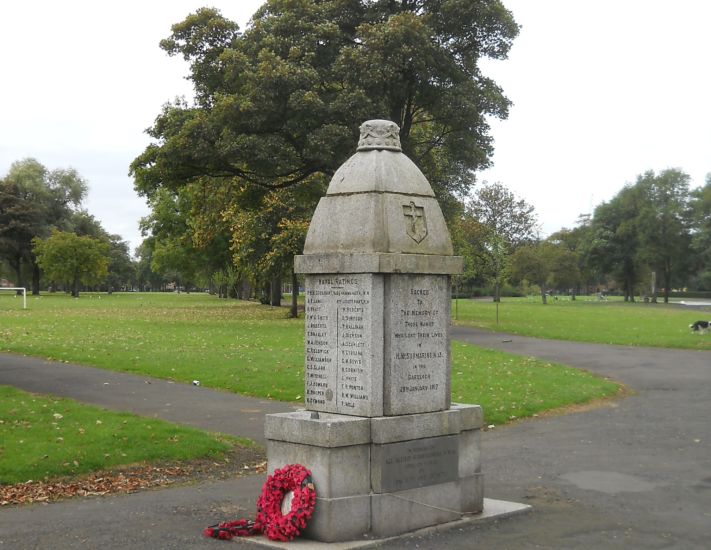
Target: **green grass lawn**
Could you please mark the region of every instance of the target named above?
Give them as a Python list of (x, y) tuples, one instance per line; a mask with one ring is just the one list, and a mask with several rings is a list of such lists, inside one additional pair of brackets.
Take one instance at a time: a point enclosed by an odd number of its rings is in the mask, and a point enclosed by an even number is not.
[(459, 299), (457, 303), (457, 323), (529, 336), (544, 338), (608, 344), (706, 350), (711, 350), (711, 334), (693, 334), (687, 326), (697, 320), (711, 318), (711, 311), (707, 308), (692, 308), (671, 304), (625, 303), (619, 300), (602, 301), (587, 299), (550, 301), (546, 306), (538, 299), (503, 298), (499, 308), (499, 325), (496, 324), (496, 303), (484, 301)]
[[(200, 457), (220, 457), (239, 441), (235, 438), (212, 435), (199, 430), (175, 425), (159, 420), (143, 418), (131, 414), (114, 412), (60, 398), (31, 394), (5, 386), (0, 386), (0, 485), (51, 479), (63, 476), (80, 474), (132, 464), (157, 461), (166, 462), (191, 460)], [(241, 439), (241, 445), (249, 444)]]
[[(85, 294), (77, 301), (62, 295), (48, 295), (32, 299), (26, 312), (0, 301), (0, 349), (104, 368), (187, 382), (198, 379), (202, 385), (238, 393), (287, 401), (301, 401), (304, 387), (303, 319), (287, 319), (288, 308), (271, 308), (254, 303), (220, 299), (203, 294), (134, 294), (95, 295)], [(488, 424), (501, 424), (513, 417), (529, 416), (549, 409), (609, 396), (619, 391), (617, 385), (574, 369), (454, 342), (452, 358), (452, 396), (455, 401), (482, 404)]]
[(84, 293), (78, 300), (59, 294), (28, 299), (28, 310), (6, 305), (14, 298), (0, 295), (0, 350), (10, 351), (115, 370), (186, 382), (198, 379), (204, 385), (243, 394), (292, 401), (298, 400), (303, 392), (303, 320), (288, 320), (286, 308), (273, 308), (250, 302), (223, 300), (205, 294), (135, 293), (106, 295)]
[(550, 410), (614, 396), (623, 390), (618, 384), (593, 375), (588, 372), (533, 358), (522, 357), (453, 341), (452, 354), (452, 397), (455, 402), (476, 403), (482, 406), (487, 424), (500, 425), (515, 419), (528, 417)]

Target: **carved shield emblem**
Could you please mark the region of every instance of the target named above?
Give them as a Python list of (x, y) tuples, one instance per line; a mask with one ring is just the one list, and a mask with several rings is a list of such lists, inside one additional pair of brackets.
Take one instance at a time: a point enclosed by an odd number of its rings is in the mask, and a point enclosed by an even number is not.
[(413, 201), (406, 205), (403, 205), (403, 212), (405, 220), (405, 226), (407, 235), (413, 239), (418, 244), (424, 240), (428, 233), (427, 228), (424, 206), (417, 206)]

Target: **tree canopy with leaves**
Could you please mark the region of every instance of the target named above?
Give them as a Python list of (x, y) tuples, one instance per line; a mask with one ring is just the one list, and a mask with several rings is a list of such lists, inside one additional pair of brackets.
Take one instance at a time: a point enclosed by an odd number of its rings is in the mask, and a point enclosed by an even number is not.
[(691, 267), (690, 243), (691, 212), (689, 204), (689, 176), (679, 169), (668, 169), (656, 174), (652, 171), (646, 172), (639, 177), (636, 184), (644, 195), (642, 206), (637, 214), (642, 256), (653, 272), (658, 273), (663, 290), (665, 303), (669, 302), (669, 294), (673, 285), (683, 280)]
[(506, 117), (509, 103), (498, 86), (480, 72), (479, 58), (505, 58), (519, 27), (499, 0), (322, 0), (268, 0), (255, 14), (247, 31), (240, 33), (236, 24), (222, 17), (216, 9), (202, 8), (173, 27), (173, 34), (160, 45), (169, 55), (180, 55), (190, 63), (190, 78), (196, 88), (193, 106), (181, 101), (165, 107), (148, 133), (156, 140), (131, 165), (139, 192), (149, 195), (160, 186), (179, 187), (198, 177), (237, 178), (248, 184), (276, 189), (304, 182), (314, 173), (331, 174), (351, 153), (359, 123), (368, 118), (389, 118), (400, 125), (403, 151), (413, 158), (433, 184), (455, 189), (466, 189), (469, 171), (487, 166), (493, 146), (485, 116)]
[[(222, 235), (229, 234), (236, 263), (243, 258), (244, 242), (268, 242), (261, 265), (268, 271), (292, 262), (282, 252), (294, 249), (293, 201), (299, 201), (297, 220), (308, 220), (331, 175), (353, 152), (359, 125), (366, 119), (387, 118), (399, 124), (404, 152), (420, 166), (448, 211), (455, 195), (466, 192), (472, 182), (471, 171), (486, 167), (493, 148), (486, 116), (506, 118), (509, 102), (499, 87), (479, 71), (481, 57), (505, 58), (519, 27), (499, 0), (318, 0), (269, 0), (256, 12), (245, 32), (214, 9), (202, 8), (172, 27), (172, 34), (160, 44), (169, 55), (182, 56), (189, 64), (195, 95), (192, 101), (180, 100), (165, 106), (148, 132), (154, 140), (130, 166), (137, 191), (152, 201), (165, 190), (176, 196), (188, 188), (193, 196), (220, 195), (220, 200), (195, 201), (188, 215), (191, 228), (219, 227)], [(193, 233), (189, 236), (197, 247), (207, 246), (213, 235)], [(264, 210), (268, 210), (270, 232), (264, 240)], [(261, 232), (247, 235), (230, 230), (237, 226)], [(290, 205), (277, 216), (276, 204)]]
[(25, 263), (30, 266), (32, 273), (32, 286), (33, 294), (38, 294), (40, 275), (38, 266), (32, 253), (32, 239), (36, 237), (47, 237), (53, 229), (70, 230), (72, 216), (78, 209), (87, 192), (87, 183), (73, 168), (49, 170), (36, 160), (30, 158), (12, 163), (8, 173), (0, 182), (0, 258), (6, 258), (16, 273), (18, 286), (26, 286), (22, 267)]
[(62, 232), (55, 229), (49, 237), (45, 239), (34, 238), (34, 251), (38, 263), (48, 278), (54, 282), (66, 284), (71, 290), (72, 296), (79, 297), (80, 283), (85, 285), (98, 284), (108, 275), (109, 253), (109, 246), (106, 242), (87, 236), (79, 236), (70, 232)]
[(536, 242), (539, 227), (534, 207), (516, 196), (501, 183), (485, 184), (478, 188), (471, 199), (467, 201), (463, 215), (455, 232), (461, 245), (460, 249), (467, 259), (467, 264), (471, 263), (476, 264), (476, 276), (494, 283), (494, 301), (500, 300), (500, 289), (509, 272), (511, 254), (523, 244)]
[(664, 300), (668, 301), (669, 293), (674, 284), (683, 280), (690, 267), (690, 235), (689, 176), (677, 169), (669, 169), (656, 174), (650, 170), (637, 177), (635, 184), (628, 184), (612, 199), (598, 206), (594, 213), (587, 247), (589, 260), (603, 272), (610, 274), (622, 284), (626, 300), (634, 301), (635, 286), (641, 282), (642, 277), (652, 272), (658, 273), (664, 289)]
[(697, 284), (707, 290), (711, 290), (711, 173), (706, 176), (705, 185), (691, 192), (691, 199), (690, 203), (692, 224), (692, 250), (696, 258), (696, 267), (698, 274)]

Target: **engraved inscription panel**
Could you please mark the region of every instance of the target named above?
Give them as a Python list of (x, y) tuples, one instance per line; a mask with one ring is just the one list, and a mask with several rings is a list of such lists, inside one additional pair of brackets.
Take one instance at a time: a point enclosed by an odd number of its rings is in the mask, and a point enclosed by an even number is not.
[(373, 294), (382, 296), (382, 279), (369, 274), (339, 274), (335, 275), (310, 275), (306, 277), (305, 371), (305, 401), (307, 409), (363, 416), (376, 416), (382, 414), (382, 384), (374, 379), (374, 372), (381, 378), (382, 352), (379, 345), (373, 348), (373, 339), (381, 341), (382, 322), (379, 315), (373, 317)]
[(447, 409), (450, 403), (448, 326), (450, 318), (449, 277), (445, 275), (398, 275), (391, 276), (388, 293), (389, 316), (386, 337), (386, 349), (388, 353), (388, 361), (385, 370), (385, 396), (384, 415), (392, 415), (435, 411)]
[(458, 435), (447, 436), (414, 440), (388, 444), (380, 446), (379, 453), (374, 454), (381, 463), (373, 465), (380, 470), (380, 486), (381, 492), (392, 492), (442, 483), (458, 479), (458, 462), (459, 458)]

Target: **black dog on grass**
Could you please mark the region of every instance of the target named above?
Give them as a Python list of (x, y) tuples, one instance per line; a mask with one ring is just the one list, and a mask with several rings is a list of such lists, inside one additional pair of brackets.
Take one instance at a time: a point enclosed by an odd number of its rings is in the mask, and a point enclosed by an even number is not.
[(688, 326), (690, 327), (694, 333), (704, 333), (709, 331), (711, 321), (700, 320)]

